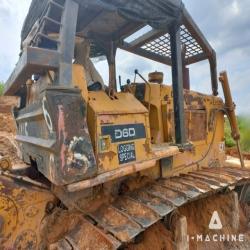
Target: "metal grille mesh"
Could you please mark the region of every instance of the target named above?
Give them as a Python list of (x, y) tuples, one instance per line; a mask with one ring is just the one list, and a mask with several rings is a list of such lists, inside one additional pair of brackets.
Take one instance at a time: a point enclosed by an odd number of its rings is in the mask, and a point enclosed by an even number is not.
[[(152, 41), (147, 43), (141, 47), (141, 48), (145, 50), (156, 54), (159, 55), (171, 58), (170, 36), (168, 33)], [(186, 46), (186, 52), (185, 57), (188, 58), (203, 53), (202, 49), (198, 43), (192, 36), (184, 25), (182, 25), (181, 28), (181, 40), (182, 44)]]

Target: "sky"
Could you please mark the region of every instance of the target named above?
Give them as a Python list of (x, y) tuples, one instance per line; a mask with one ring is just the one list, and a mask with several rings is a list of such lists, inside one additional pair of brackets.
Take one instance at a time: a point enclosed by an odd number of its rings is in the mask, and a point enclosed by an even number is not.
[[(183, 0), (187, 9), (217, 53), (218, 63), (218, 71), (227, 70), (234, 100), (237, 106), (237, 114), (250, 114), (250, 13), (250, 0), (211, 0), (207, 1), (197, 0)], [(20, 35), (23, 22), (28, 10), (31, 0), (0, 0), (0, 32), (1, 36), (0, 43), (0, 81), (6, 81), (11, 73), (18, 60), (18, 56), (20, 52)], [(171, 84), (171, 72), (169, 67), (128, 53), (119, 50), (117, 54), (117, 73), (122, 76), (122, 80), (125, 84), (127, 78), (134, 79), (134, 70), (138, 69), (146, 78), (148, 73), (155, 70), (164, 72), (164, 83)], [(208, 63), (205, 61), (200, 63), (190, 66), (191, 88), (197, 91), (211, 94), (209, 67)], [(108, 78), (108, 70), (106, 61), (96, 63), (97, 68), (100, 72), (107, 83)], [(220, 96), (222, 96), (221, 88), (220, 90)]]

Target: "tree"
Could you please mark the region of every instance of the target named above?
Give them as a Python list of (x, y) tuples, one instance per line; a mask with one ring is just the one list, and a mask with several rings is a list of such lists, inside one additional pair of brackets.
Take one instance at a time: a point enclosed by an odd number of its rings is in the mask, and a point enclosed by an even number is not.
[(4, 83), (0, 81), (0, 96), (3, 95), (4, 87)]

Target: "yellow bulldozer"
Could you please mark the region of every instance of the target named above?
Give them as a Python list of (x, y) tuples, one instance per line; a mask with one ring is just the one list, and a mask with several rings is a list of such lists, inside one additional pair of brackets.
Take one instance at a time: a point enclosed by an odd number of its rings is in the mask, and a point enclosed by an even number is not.
[[(5, 87), (5, 96), (20, 96), (20, 105), (12, 110), (17, 129), (16, 138), (25, 166), (19, 169), (7, 167), (0, 170), (0, 240), (2, 249), (124, 249), (131, 243), (135, 244), (150, 227), (160, 221), (168, 224), (173, 214), (184, 205), (220, 193), (237, 190), (245, 203), (249, 197), (250, 172), (241, 160), (241, 167), (225, 166), (224, 116), (228, 114), (233, 130), (232, 136), (239, 142), (239, 134), (226, 73), (221, 73), (220, 78), (225, 94), (225, 104), (218, 94), (218, 78), (215, 52), (180, 0), (125, 0), (33, 0), (22, 30), (22, 40), (20, 58)], [(116, 74), (116, 56), (117, 48), (171, 67), (173, 84), (164, 84), (164, 74), (160, 72), (150, 72), (147, 78), (135, 69), (131, 74), (131, 80), (124, 82)], [(211, 80), (211, 96), (190, 90), (189, 65), (205, 60), (209, 61)], [(92, 63), (91, 58), (106, 57), (109, 68), (109, 82), (104, 82)]]

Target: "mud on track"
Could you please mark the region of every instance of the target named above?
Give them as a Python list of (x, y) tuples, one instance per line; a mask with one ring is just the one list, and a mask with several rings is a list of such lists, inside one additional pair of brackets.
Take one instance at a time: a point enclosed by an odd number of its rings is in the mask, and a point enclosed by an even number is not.
[[(179, 209), (179, 213), (187, 217), (188, 231), (189, 235), (201, 234), (203, 235), (224, 234), (237, 234), (241, 233), (244, 234), (244, 242), (201, 242), (189, 241), (190, 250), (235, 250), (233, 249), (245, 250), (250, 249), (250, 206), (240, 206), (240, 222), (239, 229), (236, 231), (231, 228), (231, 219), (233, 199), (231, 194), (219, 194), (206, 199), (199, 200), (186, 205)], [(134, 250), (146, 250), (150, 249), (157, 250), (170, 250), (174, 249), (173, 236), (171, 232), (167, 230), (163, 223), (159, 222), (148, 229), (144, 234), (142, 241), (138, 244), (130, 244), (127, 249)], [(218, 211), (222, 221), (223, 229), (216, 232), (209, 230), (208, 226), (213, 212), (214, 210)]]

